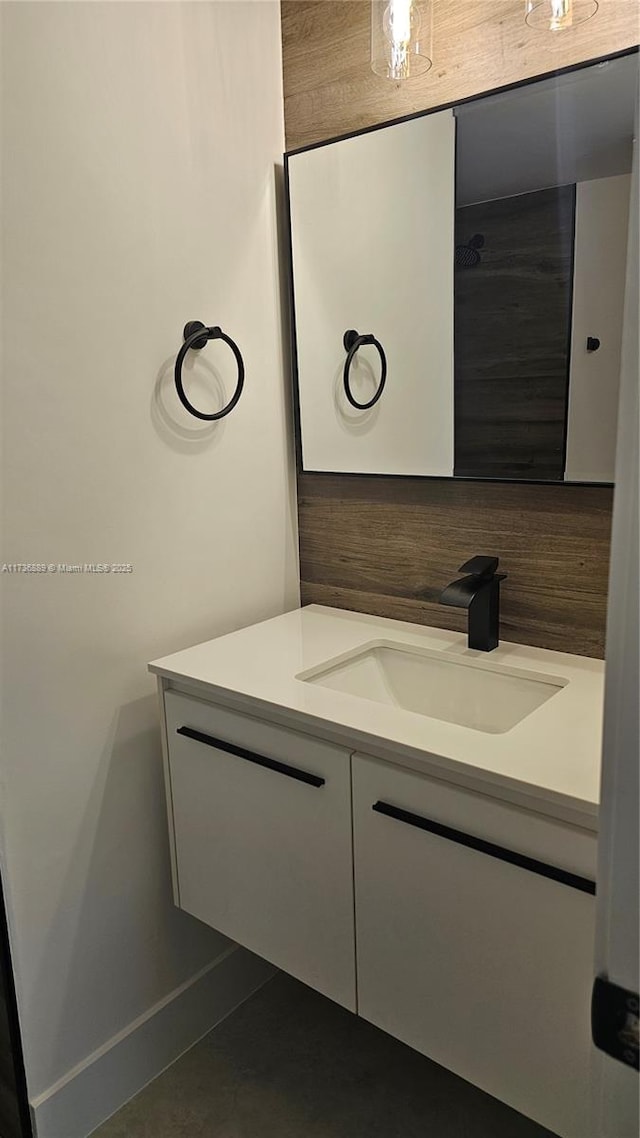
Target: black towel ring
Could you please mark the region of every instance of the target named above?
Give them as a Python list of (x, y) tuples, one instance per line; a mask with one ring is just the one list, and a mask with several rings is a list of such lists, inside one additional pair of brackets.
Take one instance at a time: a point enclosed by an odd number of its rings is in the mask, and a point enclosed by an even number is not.
[[(229, 414), (235, 407), (242, 393), (245, 375), (244, 364), (239, 348), (231, 338), (221, 331), (221, 327), (206, 327), (201, 321), (192, 321), (186, 324), (183, 332), (184, 342), (179, 351), (176, 359), (174, 376), (177, 394), (184, 407), (195, 417), (207, 421), (218, 420)], [(219, 411), (211, 414), (207, 414), (199, 411), (189, 402), (184, 391), (181, 372), (185, 356), (189, 349), (202, 349), (210, 339), (221, 339), (231, 348), (236, 360), (238, 371), (238, 377), (235, 391), (229, 403)]]
[[(345, 394), (350, 404), (357, 409), (364, 410), (371, 408), (380, 399), (386, 382), (387, 368), (386, 355), (380, 342), (371, 334), (360, 335), (357, 331), (351, 329), (346, 331), (343, 337), (343, 345), (348, 354), (344, 365), (343, 378)], [(381, 373), (378, 387), (372, 398), (367, 402), (362, 403), (357, 401), (351, 391), (349, 380), (349, 372), (352, 361), (359, 348), (367, 343), (375, 346), (379, 354), (381, 362)]]

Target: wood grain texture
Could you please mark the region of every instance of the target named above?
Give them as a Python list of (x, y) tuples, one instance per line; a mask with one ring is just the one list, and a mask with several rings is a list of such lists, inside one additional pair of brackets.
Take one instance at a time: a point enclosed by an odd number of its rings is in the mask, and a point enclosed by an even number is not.
[(370, 70), (370, 5), (367, 0), (281, 0), (286, 143), (289, 150), (463, 98), (622, 50), (640, 43), (640, 8), (637, 0), (601, 0), (597, 16), (570, 31), (555, 35), (529, 28), (524, 21), (524, 0), (435, 0), (433, 48), (434, 65), (426, 75), (398, 85), (376, 76)]
[(508, 578), (502, 586), (501, 637), (506, 640), (596, 657), (604, 656), (604, 643), (612, 493), (611, 488), (488, 483), (371, 476), (300, 473), (299, 478), (299, 506), (302, 604), (317, 603), (464, 631), (467, 614), (438, 604), (439, 591), (457, 575), (458, 567), (473, 554), (497, 555)]
[(484, 238), (477, 266), (455, 268), (455, 314), (454, 383), (455, 421), (455, 472), (458, 476), (563, 480), (568, 386), (575, 188), (572, 184), (466, 206), (456, 209), (456, 246), (464, 246), (476, 233)]
[[(465, 614), (437, 604), (438, 591), (453, 578), (459, 565), (473, 553), (498, 553), (509, 576), (502, 590), (502, 638), (572, 653), (603, 657), (604, 649), (612, 491), (606, 488), (526, 485), (306, 473), (299, 475), (299, 512), (302, 600), (461, 630), (465, 629)], [(640, 42), (640, 8), (637, 0), (601, 0), (598, 15), (579, 29), (557, 36), (532, 31), (524, 24), (522, 0), (436, 0), (433, 69), (425, 76), (398, 87), (373, 75), (369, 67), (369, 3), (365, 0), (282, 0), (282, 21), (286, 143), (292, 149), (622, 50)]]

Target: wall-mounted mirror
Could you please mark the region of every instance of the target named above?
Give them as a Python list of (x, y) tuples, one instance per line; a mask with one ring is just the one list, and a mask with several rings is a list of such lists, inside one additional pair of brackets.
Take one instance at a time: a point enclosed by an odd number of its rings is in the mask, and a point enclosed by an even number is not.
[(638, 54), (617, 58), (287, 155), (290, 208), (299, 419), (304, 470), (578, 482), (612, 482), (614, 475), (619, 370), (623, 326), (630, 182), (638, 88)]

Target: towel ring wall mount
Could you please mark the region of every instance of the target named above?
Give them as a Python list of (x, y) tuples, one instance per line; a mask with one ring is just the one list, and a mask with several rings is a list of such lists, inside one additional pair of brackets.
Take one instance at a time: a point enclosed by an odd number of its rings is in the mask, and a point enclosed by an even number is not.
[[(244, 362), (237, 344), (217, 326), (207, 327), (200, 321), (190, 321), (185, 326), (183, 332), (184, 341), (176, 358), (174, 374), (176, 390), (181, 403), (190, 414), (199, 419), (209, 421), (219, 420), (229, 414), (235, 407), (242, 393), (245, 375)], [(236, 388), (230, 400), (220, 411), (209, 414), (201, 412), (191, 404), (185, 393), (182, 381), (182, 366), (187, 353), (191, 349), (199, 350), (205, 347), (208, 340), (221, 339), (229, 346), (235, 358), (238, 371)]]
[[(358, 410), (366, 410), (375, 405), (382, 395), (386, 381), (387, 369), (386, 355), (380, 342), (371, 334), (360, 335), (355, 329), (349, 329), (343, 335), (343, 345), (347, 354), (344, 366), (343, 379), (345, 395), (350, 404)], [(359, 348), (365, 345), (373, 345), (377, 349), (381, 363), (381, 374), (377, 389), (372, 398), (366, 402), (358, 402), (351, 391), (349, 376), (351, 364)]]

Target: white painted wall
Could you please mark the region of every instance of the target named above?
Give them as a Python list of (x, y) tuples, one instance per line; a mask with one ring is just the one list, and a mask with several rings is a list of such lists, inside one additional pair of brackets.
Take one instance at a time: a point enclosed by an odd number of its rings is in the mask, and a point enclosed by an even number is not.
[[(565, 480), (615, 481), (616, 440), (623, 326), (629, 213), (630, 174), (618, 176), (579, 182), (576, 187), (576, 207), (572, 327)], [(601, 345), (597, 351), (588, 353), (586, 346), (587, 336), (599, 337)]]
[[(132, 563), (132, 574), (4, 574), (3, 853), (30, 1093), (45, 1100), (49, 1087), (217, 957), (228, 942), (172, 907), (157, 708), (147, 660), (296, 606), (298, 601), (292, 481), (279, 304), (274, 164), (281, 161), (283, 138), (279, 9), (275, 3), (2, 3), (3, 55), (4, 563)], [(202, 424), (181, 410), (173, 388), (172, 365), (187, 319), (220, 324), (240, 345), (246, 361), (246, 389), (235, 412), (218, 425)], [(223, 345), (208, 345), (189, 388), (194, 399), (214, 407), (235, 378)]]
[[(306, 470), (404, 474), (451, 475), (453, 471), (453, 285), (455, 120), (449, 110), (292, 156), (289, 163), (299, 385), (303, 463)], [(388, 365), (387, 384), (379, 402), (367, 411), (352, 408), (343, 391), (344, 333), (349, 328), (375, 335), (385, 350)], [(350, 370), (355, 399), (365, 403), (372, 397), (380, 374), (380, 359), (374, 346), (362, 346)]]

